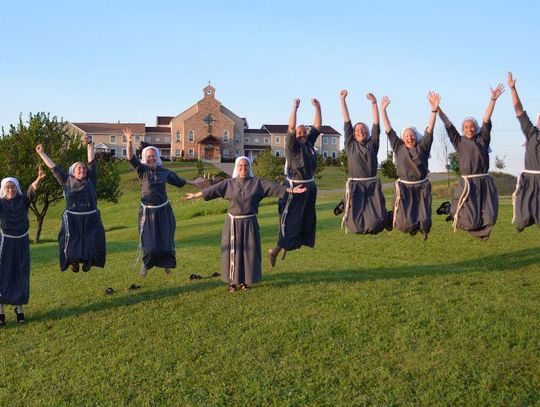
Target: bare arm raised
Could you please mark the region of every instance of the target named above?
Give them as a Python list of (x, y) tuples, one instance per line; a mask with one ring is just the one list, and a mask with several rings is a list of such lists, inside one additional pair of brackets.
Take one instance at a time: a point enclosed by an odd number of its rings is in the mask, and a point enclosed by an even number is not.
[(44, 162), (47, 166), (47, 167), (51, 169), (55, 167), (56, 165), (45, 152), (43, 147), (42, 144), (38, 144), (36, 147), (36, 151), (40, 157)]
[(132, 134), (132, 130), (129, 128), (125, 128), (123, 131), (124, 136), (125, 136), (127, 141), (126, 150), (126, 155), (128, 160), (132, 160), (131, 159), (133, 155), (133, 149), (132, 138), (133, 138)]
[(487, 108), (483, 118), (483, 123), (489, 123), (497, 100), (504, 91), (504, 87), (502, 84), (498, 84), (498, 85), (495, 89), (491, 88), (491, 97)]
[(322, 120), (322, 116), (320, 102), (316, 99), (314, 97), (311, 101), (312, 104), (315, 108), (315, 115), (313, 127), (319, 131), (321, 130)]
[(366, 98), (371, 101), (372, 107), (372, 112), (373, 124), (378, 126), (380, 121), (379, 116), (379, 112), (376, 97), (371, 93), (367, 93)]
[(391, 132), (392, 128), (387, 112), (387, 108), (392, 100), (387, 96), (384, 96), (381, 101), (381, 105), (383, 121), (385, 128), (386, 133)]
[(293, 133), (295, 132), (297, 117), (297, 111), (300, 104), (300, 99), (296, 98), (295, 100), (294, 98), (292, 110), (289, 119), (288, 127), (288, 131), (289, 133)]
[(342, 112), (343, 120), (345, 123), (351, 121), (346, 101), (346, 98), (348, 94), (347, 90), (341, 90), (340, 93), (341, 110)]
[(516, 116), (520, 116), (524, 111), (523, 107), (517, 92), (516, 85), (516, 81), (513, 77), (512, 72), (508, 72), (508, 85), (511, 90), (512, 98), (513, 105), (515, 110)]
[(439, 109), (439, 104), (441, 99), (439, 94), (435, 92), (431, 91), (428, 94), (428, 99), (431, 107), (431, 111), (430, 118), (428, 123), (427, 130), (429, 133), (433, 133), (434, 128), (436, 120), (436, 116)]

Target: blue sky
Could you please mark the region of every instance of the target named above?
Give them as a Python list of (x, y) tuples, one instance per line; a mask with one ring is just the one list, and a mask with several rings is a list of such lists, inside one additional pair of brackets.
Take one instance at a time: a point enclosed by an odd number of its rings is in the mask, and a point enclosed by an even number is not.
[[(124, 121), (154, 123), (156, 115), (176, 115), (202, 97), (202, 89), (209, 79), (216, 88), (217, 99), (238, 115), (247, 117), (251, 127), (259, 128), (263, 123), (286, 123), (293, 97), (302, 98), (298, 121), (309, 123), (314, 119), (310, 97), (320, 98), (323, 110), (323, 121), (341, 131), (342, 123), (338, 94), (341, 88), (349, 89), (349, 105), (353, 121), (371, 121), (370, 106), (364, 95), (370, 90), (380, 99), (385, 93), (393, 97), (389, 112), (394, 127), (398, 130), (409, 124), (423, 129), (430, 113), (426, 95), (431, 88), (441, 94), (443, 108), (457, 126), (465, 116), (482, 117), (490, 96), (489, 88), (500, 82), (506, 84), (506, 71), (513, 70), (524, 106), (533, 118), (540, 110), (538, 33), (540, 5), (535, 1), (500, 2), (486, 1), (422, 2), (302, 1), (217, 1), (195, 2), (165, 1), (27, 1), (2, 3), (0, 18), (0, 124), (6, 128), (17, 120), (19, 113), (46, 111), (70, 121)], [(492, 155), (506, 156), (509, 172), (518, 173), (523, 165), (523, 138), (513, 112), (509, 90), (499, 100), (493, 118)], [(433, 170), (441, 169), (435, 149), (430, 165)]]

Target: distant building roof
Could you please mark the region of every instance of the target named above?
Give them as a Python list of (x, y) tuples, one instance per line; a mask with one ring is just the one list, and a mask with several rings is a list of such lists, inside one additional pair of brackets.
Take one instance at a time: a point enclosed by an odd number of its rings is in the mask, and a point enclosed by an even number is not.
[(169, 126), (171, 121), (172, 120), (174, 116), (157, 116), (156, 119), (157, 126)]
[[(279, 125), (267, 124), (263, 124), (262, 129), (266, 129), (271, 133), (287, 133), (288, 129), (288, 125)], [(323, 125), (322, 127), (321, 125), (321, 132), (322, 134), (341, 135), (341, 133), (340, 133), (332, 127), (327, 125)]]
[(268, 145), (250, 145), (244, 144), (244, 149), (247, 150), (270, 150), (272, 146)]
[(123, 129), (130, 128), (133, 133), (145, 134), (145, 123), (90, 123), (72, 122), (72, 124), (87, 133), (122, 133)]
[(171, 129), (167, 127), (166, 127), (145, 127), (146, 133), (169, 133), (170, 135)]
[(249, 133), (250, 134), (262, 134), (269, 135), (269, 133), (267, 129), (245, 129), (244, 132), (245, 134)]

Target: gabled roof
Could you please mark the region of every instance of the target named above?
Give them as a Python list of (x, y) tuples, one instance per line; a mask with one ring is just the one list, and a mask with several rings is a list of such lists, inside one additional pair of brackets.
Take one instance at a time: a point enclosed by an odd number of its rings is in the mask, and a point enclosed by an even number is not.
[(171, 130), (169, 127), (145, 127), (146, 133), (166, 133), (170, 134)]
[(245, 129), (244, 132), (244, 134), (248, 134), (246, 133), (253, 134), (260, 134), (269, 135), (269, 133), (267, 129)]
[(122, 134), (123, 129), (130, 128), (133, 133), (145, 134), (145, 123), (103, 123), (81, 122), (72, 122), (72, 124), (83, 131), (87, 133), (118, 133)]
[(216, 142), (216, 141), (220, 144), (221, 144), (221, 140), (218, 138), (210, 134), (199, 141), (199, 144), (203, 144), (210, 141)]
[(157, 126), (169, 126), (171, 121), (172, 120), (174, 116), (157, 116), (156, 118), (156, 122)]
[[(288, 125), (283, 125), (263, 124), (261, 129), (266, 129), (271, 133), (287, 133), (288, 131)], [(340, 133), (332, 127), (327, 125), (323, 125), (322, 127), (321, 125), (321, 134), (331, 135), (335, 135), (338, 136), (342, 134)]]

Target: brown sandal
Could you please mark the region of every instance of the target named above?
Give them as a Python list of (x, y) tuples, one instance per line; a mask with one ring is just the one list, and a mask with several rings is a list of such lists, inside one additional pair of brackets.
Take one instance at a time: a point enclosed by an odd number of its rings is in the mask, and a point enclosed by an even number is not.
[(243, 290), (249, 290), (250, 288), (245, 284), (240, 284), (240, 289)]
[(237, 289), (236, 285), (232, 284), (230, 284), (228, 291), (232, 293), (232, 292), (236, 292), (237, 290)]
[(277, 258), (277, 254), (274, 254), (274, 249), (269, 249), (268, 251), (268, 255), (271, 266), (271, 267), (275, 267), (276, 262)]

